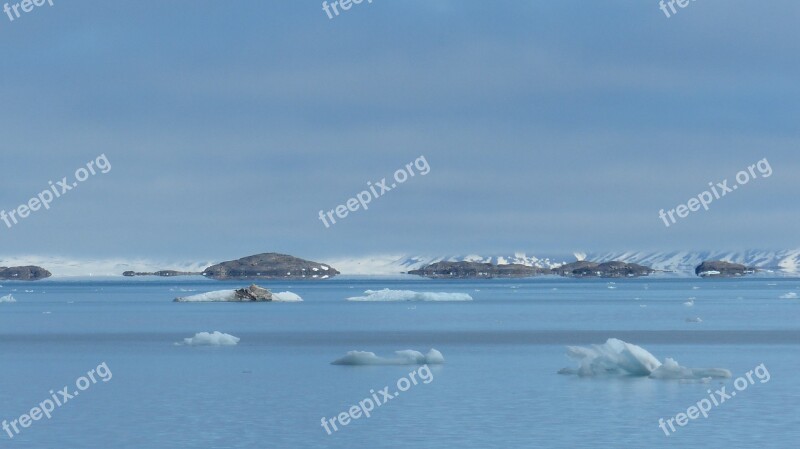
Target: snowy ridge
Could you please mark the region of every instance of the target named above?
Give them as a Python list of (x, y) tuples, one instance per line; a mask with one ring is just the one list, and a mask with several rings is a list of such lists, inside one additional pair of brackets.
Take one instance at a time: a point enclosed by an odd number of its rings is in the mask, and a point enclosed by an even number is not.
[(476, 254), (431, 256), (415, 255), (386, 255), (324, 260), (345, 275), (393, 275), (420, 268), (426, 265), (441, 261), (468, 261), (499, 264), (519, 264), (544, 268), (553, 268), (577, 260), (587, 260), (601, 262), (616, 260), (648, 266), (654, 269), (671, 272), (679, 275), (694, 276), (694, 268), (705, 260), (722, 260), (756, 267), (765, 270), (770, 270), (779, 275), (800, 276), (800, 249), (788, 250), (705, 251), (666, 251), (576, 252), (573, 257), (543, 257), (529, 256), (523, 252), (517, 252), (510, 255), (480, 255)]
[(55, 278), (97, 276), (101, 277), (110, 276), (120, 276), (125, 271), (150, 272), (169, 269), (186, 272), (201, 272), (215, 262), (162, 261), (143, 259), (104, 258), (86, 258), (82, 259), (56, 256), (27, 255), (29, 256), (0, 256), (0, 266), (21, 266), (34, 265), (42, 267), (50, 271)]
[(625, 252), (591, 253), (587, 256), (587, 260), (602, 261), (619, 260), (624, 262), (641, 264), (659, 270), (671, 271), (681, 274), (694, 274), (694, 268), (705, 260), (721, 260), (774, 271), (779, 274), (794, 275), (800, 275), (800, 249), (794, 250), (767, 251), (761, 250), (733, 251), (685, 251), (663, 252)]
[(476, 254), (431, 256), (415, 255), (382, 255), (350, 258), (330, 259), (324, 261), (346, 275), (390, 275), (397, 274), (420, 268), (430, 264), (442, 261), (458, 262), (463, 261), (489, 263), (500, 265), (511, 264), (518, 264), (543, 268), (555, 268), (567, 262), (563, 260), (559, 261), (527, 255), (523, 252), (516, 252), (512, 254), (494, 255), (485, 256)]

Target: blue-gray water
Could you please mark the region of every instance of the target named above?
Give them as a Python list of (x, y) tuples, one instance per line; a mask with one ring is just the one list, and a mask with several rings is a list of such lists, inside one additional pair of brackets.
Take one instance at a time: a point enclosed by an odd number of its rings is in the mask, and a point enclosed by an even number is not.
[[(75, 391), (75, 380), (105, 361), (114, 376), (107, 382), (100, 381), (12, 438), (0, 430), (0, 448), (322, 448), (653, 447), (791, 447), (800, 437), (800, 416), (794, 410), (800, 397), (800, 348), (799, 299), (780, 299), (789, 292), (800, 294), (800, 280), (759, 278), (726, 280), (646, 279), (617, 281), (549, 279), (445, 282), (420, 280), (340, 279), (316, 283), (262, 283), (274, 291), (290, 290), (304, 297), (304, 303), (195, 304), (173, 303), (172, 298), (245, 284), (187, 280), (49, 281), (34, 283), (3, 283), (0, 296), (12, 293), (17, 303), (0, 303), (0, 420), (15, 420), (65, 385)], [(705, 384), (637, 378), (583, 378), (556, 374), (558, 370), (575, 364), (564, 356), (566, 345), (602, 344), (610, 336), (640, 345), (662, 360), (670, 356), (686, 367), (727, 367), (736, 378), (764, 362), (772, 378), (766, 384), (758, 382), (666, 438), (657, 421), (675, 416), (733, 379)], [(447, 363), (432, 367), (433, 381), (415, 387), (329, 436), (321, 426), (320, 418), (338, 415), (365, 398), (416, 369), (412, 366), (334, 366), (329, 363), (351, 350), (372, 351), (384, 356), (405, 348), (426, 352), (432, 346), (443, 353)], [(474, 302), (349, 303), (345, 298), (381, 288), (470, 293)], [(219, 330), (242, 338), (237, 346), (197, 347), (174, 344), (199, 332)], [(687, 318), (700, 316), (702, 323), (687, 323)], [(682, 304), (694, 296), (694, 307)]]

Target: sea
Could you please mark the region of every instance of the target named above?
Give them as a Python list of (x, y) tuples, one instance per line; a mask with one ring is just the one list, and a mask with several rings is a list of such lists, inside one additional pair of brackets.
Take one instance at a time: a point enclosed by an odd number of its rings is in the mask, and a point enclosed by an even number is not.
[[(547, 277), (519, 280), (431, 280), (409, 277), (339, 277), (324, 281), (257, 282), (275, 292), (293, 291), (303, 302), (215, 303), (178, 303), (173, 298), (248, 286), (247, 282), (221, 282), (200, 278), (61, 278), (30, 283), (2, 282), (0, 298), (0, 449), (125, 448), (651, 448), (672, 447), (737, 448), (789, 448), (800, 442), (800, 319), (800, 279), (759, 277), (724, 279), (657, 277), (633, 279), (570, 279)], [(635, 371), (649, 355), (660, 363), (678, 363), (686, 376), (654, 378)], [(709, 378), (690, 368), (722, 368), (732, 373), (730, 378)], [(376, 354), (355, 353), (358, 364), (332, 364), (354, 350)], [(443, 360), (427, 357), (431, 348), (441, 353)]]

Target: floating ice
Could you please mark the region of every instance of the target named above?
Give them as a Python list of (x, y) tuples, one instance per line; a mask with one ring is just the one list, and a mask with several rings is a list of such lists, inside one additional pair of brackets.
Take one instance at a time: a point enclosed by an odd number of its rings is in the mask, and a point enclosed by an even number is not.
[[(236, 297), (236, 290), (218, 290), (199, 294), (176, 298), (175, 302), (242, 302), (242, 300)], [(287, 292), (272, 293), (272, 302), (301, 302), (302, 298), (297, 294), (287, 291)], [(247, 303), (251, 301), (243, 301)]]
[(795, 299), (798, 297), (797, 293), (793, 292), (790, 292), (780, 296), (781, 299)]
[(176, 298), (176, 302), (220, 302), (237, 301), (235, 293), (235, 290), (220, 290), (218, 291), (213, 291), (199, 294)]
[(382, 290), (365, 290), (365, 296), (350, 297), (346, 299), (349, 301), (470, 301), (474, 299), (469, 294), (463, 293), (427, 292), (419, 292), (407, 290), (391, 290), (387, 288)]
[(689, 317), (684, 320), (688, 323), (701, 323), (703, 320), (699, 317)]
[(579, 362), (579, 368), (563, 368), (558, 374), (569, 374), (582, 376), (633, 376), (663, 379), (700, 379), (708, 377), (723, 378), (732, 377), (729, 370), (718, 368), (688, 368), (680, 366), (674, 359), (667, 358), (663, 364), (653, 355), (639, 346), (610, 337), (605, 344), (586, 347), (568, 346), (567, 356)]
[(293, 292), (286, 291), (284, 292), (278, 292), (272, 294), (272, 302), (300, 302), (304, 300), (301, 297)]
[(666, 358), (663, 364), (653, 371), (649, 377), (654, 379), (703, 380), (713, 378), (728, 378), (732, 376), (729, 370), (717, 368), (688, 368), (681, 366), (672, 358)]
[(0, 303), (11, 303), (16, 302), (16, 299), (10, 294), (0, 297)]
[(378, 357), (374, 352), (358, 351), (350, 351), (343, 357), (332, 362), (333, 365), (410, 365), (437, 364), (444, 364), (444, 357), (437, 349), (432, 349), (426, 354), (413, 350), (404, 350), (395, 352), (395, 357)]
[(232, 346), (237, 344), (241, 339), (229, 334), (218, 332), (220, 331), (214, 331), (213, 333), (203, 332), (198, 333), (193, 337), (184, 339), (184, 344), (194, 346)]

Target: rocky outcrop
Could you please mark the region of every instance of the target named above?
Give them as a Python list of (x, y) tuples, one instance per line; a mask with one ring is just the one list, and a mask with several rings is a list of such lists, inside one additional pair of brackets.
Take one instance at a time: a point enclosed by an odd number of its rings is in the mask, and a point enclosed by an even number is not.
[(51, 276), (51, 273), (46, 269), (36, 266), (22, 266), (18, 267), (0, 267), (0, 280), (15, 280), (34, 281), (47, 278)]
[(235, 294), (236, 298), (242, 301), (272, 301), (272, 293), (267, 289), (260, 287), (255, 284), (253, 284), (248, 287), (235, 290)]
[(495, 265), (490, 263), (466, 262), (444, 262), (433, 263), (419, 269), (409, 271), (408, 274), (418, 275), (430, 278), (439, 279), (445, 278), (449, 279), (496, 278), (519, 278), (530, 277), (548, 272), (550, 270), (518, 264)]
[(600, 263), (588, 261), (579, 261), (568, 264), (566, 264), (552, 270), (553, 273), (568, 277), (594, 277), (611, 278), (632, 277), (647, 276), (655, 271), (648, 267), (632, 263), (628, 263), (617, 261), (612, 261)]
[(536, 267), (518, 264), (509, 264), (497, 265), (489, 263), (465, 262), (437, 262), (416, 270), (412, 270), (407, 273), (432, 278), (444, 279), (507, 278), (521, 278), (547, 274), (554, 274), (567, 277), (594, 277), (613, 278), (647, 276), (655, 271), (651, 268), (636, 264), (613, 261), (600, 263), (587, 261), (578, 261), (552, 269)]
[(162, 270), (154, 272), (142, 272), (126, 271), (121, 274), (126, 277), (143, 276), (158, 276), (165, 277), (182, 276), (186, 276), (201, 275), (201, 272), (185, 272), (173, 270)]
[(288, 255), (273, 253), (263, 253), (231, 261), (223, 262), (209, 267), (203, 271), (202, 275), (217, 280), (232, 280), (257, 279), (272, 280), (276, 279), (287, 280), (297, 280), (301, 279), (314, 280), (327, 279), (338, 275), (339, 271), (327, 265), (302, 259)]
[(754, 273), (755, 269), (744, 265), (730, 262), (716, 260), (714, 261), (705, 261), (703, 262), (695, 268), (695, 274), (701, 277), (728, 277), (741, 276)]
[(261, 287), (253, 283), (250, 287), (236, 289), (213, 291), (182, 297), (178, 297), (173, 300), (176, 302), (190, 302), (194, 303), (211, 302), (265, 302), (280, 301), (282, 302), (302, 300), (299, 296), (295, 299), (291, 296), (287, 298), (287, 295), (295, 295), (289, 292), (277, 293), (273, 295), (270, 290)]

